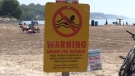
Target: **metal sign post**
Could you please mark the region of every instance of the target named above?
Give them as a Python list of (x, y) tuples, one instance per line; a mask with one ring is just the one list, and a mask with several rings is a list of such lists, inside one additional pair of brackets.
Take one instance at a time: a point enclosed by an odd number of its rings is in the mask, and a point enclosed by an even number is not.
[(69, 72), (62, 72), (62, 76), (69, 76)]
[[(69, 76), (69, 72), (62, 72), (62, 76)], [(68, 3), (71, 3), (71, 0), (64, 0)]]
[[(66, 0), (67, 3), (78, 3), (79, 1), (80, 0), (75, 0), (78, 2), (76, 2), (73, 0)], [(69, 76), (69, 72), (62, 72), (62, 76)]]

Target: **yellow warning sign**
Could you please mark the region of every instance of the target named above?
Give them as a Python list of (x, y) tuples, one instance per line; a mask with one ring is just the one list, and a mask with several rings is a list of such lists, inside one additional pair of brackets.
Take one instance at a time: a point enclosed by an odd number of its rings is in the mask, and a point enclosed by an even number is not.
[(88, 47), (89, 29), (89, 23), (90, 13), (90, 9), (89, 5), (85, 4), (79, 4), (61, 3), (46, 3), (45, 10), (45, 25), (44, 44), (44, 71), (47, 72), (66, 72), (81, 71), (85, 71), (87, 70), (88, 56)]

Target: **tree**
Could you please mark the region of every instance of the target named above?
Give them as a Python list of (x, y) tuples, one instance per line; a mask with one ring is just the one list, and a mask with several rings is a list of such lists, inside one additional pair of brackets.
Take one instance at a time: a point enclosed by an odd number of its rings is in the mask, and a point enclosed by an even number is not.
[(37, 4), (31, 3), (28, 5), (22, 4), (21, 7), (24, 13), (23, 18), (23, 20), (43, 20), (44, 19), (43, 15), (44, 17), (44, 5)]
[(29, 11), (28, 10), (26, 14), (26, 12), (23, 14), (25, 14), (23, 18), (25, 19), (23, 20), (35, 20), (35, 17), (33, 12)]
[(0, 11), (1, 13), (2, 4), (3, 0), (0, 0)]
[(27, 5), (23, 4), (20, 6), (23, 11), (25, 12), (29, 11), (29, 7)]
[(33, 3), (31, 3), (27, 6), (35, 8), (35, 4)]
[(21, 8), (20, 9), (20, 5), (18, 1), (16, 0), (3, 0), (1, 7), (1, 15), (5, 16), (4, 15), (12, 16), (17, 19), (21, 20), (22, 18), (23, 12)]

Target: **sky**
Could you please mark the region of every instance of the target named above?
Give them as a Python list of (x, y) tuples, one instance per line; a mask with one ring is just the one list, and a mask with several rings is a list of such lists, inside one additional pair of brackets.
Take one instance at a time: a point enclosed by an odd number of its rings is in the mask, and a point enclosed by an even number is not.
[[(134, 6), (135, 0), (79, 0), (79, 3), (84, 4), (89, 4), (90, 6), (90, 12), (98, 12), (106, 14), (110, 14), (119, 15), (125, 16), (129, 18), (135, 18), (135, 8), (134, 10), (135, 4)], [(37, 4), (38, 3), (42, 5), (44, 5), (48, 2), (54, 2), (57, 0), (18, 0), (20, 4), (24, 4), (29, 5), (27, 4), (33, 3)]]

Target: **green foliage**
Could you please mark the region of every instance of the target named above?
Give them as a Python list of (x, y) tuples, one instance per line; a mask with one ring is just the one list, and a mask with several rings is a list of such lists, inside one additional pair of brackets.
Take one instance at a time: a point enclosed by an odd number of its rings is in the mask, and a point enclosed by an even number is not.
[(44, 18), (44, 5), (37, 4), (31, 3), (29, 5), (21, 4), (21, 6), (17, 0), (0, 0), (0, 16), (5, 17), (5, 16), (9, 17), (13, 17), (19, 20), (43, 20)]
[(0, 11), (1, 9), (3, 0), (0, 0)]
[(31, 3), (28, 5), (22, 4), (21, 7), (24, 13), (23, 18), (23, 20), (43, 20), (44, 18), (44, 5), (37, 4)]
[(16, 0), (2, 0), (4, 1), (0, 2), (1, 6), (0, 13), (1, 16), (5, 16), (6, 15), (11, 16), (19, 20), (23, 19), (22, 18), (23, 12), (21, 8), (20, 9), (20, 5), (18, 1)]
[(13, 17), (19, 20), (44, 20), (44, 13), (45, 15), (44, 10), (45, 6), (43, 5), (31, 3), (28, 5), (22, 4), (20, 5), (18, 1), (19, 0), (0, 0), (0, 16), (5, 17), (5, 16), (8, 17)]

